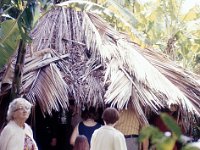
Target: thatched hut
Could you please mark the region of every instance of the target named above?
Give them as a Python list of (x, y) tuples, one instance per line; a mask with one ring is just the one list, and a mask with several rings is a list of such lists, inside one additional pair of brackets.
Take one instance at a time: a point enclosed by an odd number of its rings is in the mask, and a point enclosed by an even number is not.
[[(129, 40), (128, 36), (118, 32), (99, 16), (93, 13), (87, 12), (80, 12), (59, 6), (56, 6), (44, 16), (39, 21), (32, 31), (30, 35), (32, 39), (32, 44), (27, 46), (27, 51), (25, 61), (24, 71), (22, 79), (21, 95), (25, 97), (31, 102), (39, 105), (43, 114), (51, 114), (52, 110), (68, 109), (69, 99), (74, 99), (75, 103), (81, 106), (85, 104), (97, 107), (103, 107), (106, 103), (121, 109), (126, 108), (128, 103), (132, 103), (138, 114), (143, 122), (148, 123), (146, 113), (150, 111), (157, 113), (161, 108), (168, 107), (172, 104), (177, 104), (179, 107), (179, 112), (184, 116), (181, 120), (188, 124), (192, 121), (194, 116), (200, 116), (200, 111), (199, 107), (200, 99), (200, 85), (197, 81), (199, 77), (190, 72), (188, 72), (178, 66), (161, 53), (148, 49), (144, 49)], [(1, 70), (1, 97), (10, 91), (12, 81), (15, 58), (14, 56), (3, 70)]]

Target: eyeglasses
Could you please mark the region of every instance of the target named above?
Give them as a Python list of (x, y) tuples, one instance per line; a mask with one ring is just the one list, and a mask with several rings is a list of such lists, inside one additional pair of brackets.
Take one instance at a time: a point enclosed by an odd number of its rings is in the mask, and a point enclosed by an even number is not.
[(17, 108), (13, 111), (15, 112), (21, 110), (26, 111), (30, 111), (32, 109), (29, 107), (25, 107), (21, 106)]

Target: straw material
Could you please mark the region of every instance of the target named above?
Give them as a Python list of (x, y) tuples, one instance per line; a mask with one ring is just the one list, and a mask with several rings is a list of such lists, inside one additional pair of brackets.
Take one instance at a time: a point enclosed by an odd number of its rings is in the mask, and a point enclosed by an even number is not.
[[(146, 112), (149, 110), (158, 113), (161, 108), (168, 107), (172, 104), (178, 104), (179, 110), (183, 115), (186, 122), (190, 122), (193, 116), (200, 114), (199, 104), (200, 102), (200, 85), (197, 81), (199, 77), (182, 69), (158, 52), (147, 49), (143, 49), (136, 44), (132, 43), (127, 36), (116, 31), (106, 22), (100, 17), (94, 14), (76, 11), (62, 7), (56, 7), (47, 13), (44, 17), (40, 19), (38, 23), (31, 33), (31, 36), (33, 40), (32, 44), (27, 46), (27, 53), (26, 55), (21, 94), (25, 96), (33, 103), (37, 101), (41, 108), (42, 112), (51, 114), (52, 110), (59, 110), (61, 107), (68, 110), (69, 98), (73, 98), (78, 106), (86, 103), (93, 106), (100, 107), (109, 104), (120, 109), (126, 109), (128, 104), (131, 103), (143, 122), (147, 123)], [(1, 71), (1, 80), (2, 88), (1, 93), (9, 90), (12, 79), (13, 75), (13, 58), (5, 69)], [(6, 90), (5, 85), (10, 85)]]

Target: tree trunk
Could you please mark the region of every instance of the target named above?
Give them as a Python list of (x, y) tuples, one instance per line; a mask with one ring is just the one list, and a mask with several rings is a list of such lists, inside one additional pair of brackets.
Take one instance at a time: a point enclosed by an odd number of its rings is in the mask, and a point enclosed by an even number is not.
[(18, 53), (16, 63), (14, 72), (14, 76), (12, 84), (11, 93), (11, 100), (20, 96), (20, 90), (22, 79), (23, 72), (24, 60), (26, 51), (25, 46), (25, 42), (22, 40), (20, 40), (18, 49)]

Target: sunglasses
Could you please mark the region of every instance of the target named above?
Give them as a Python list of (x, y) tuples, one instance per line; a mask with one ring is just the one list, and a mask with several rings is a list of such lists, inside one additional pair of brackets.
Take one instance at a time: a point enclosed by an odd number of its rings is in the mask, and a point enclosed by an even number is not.
[(30, 111), (32, 109), (29, 107), (25, 107), (21, 106), (17, 108), (13, 111), (15, 112), (21, 110), (26, 111)]

